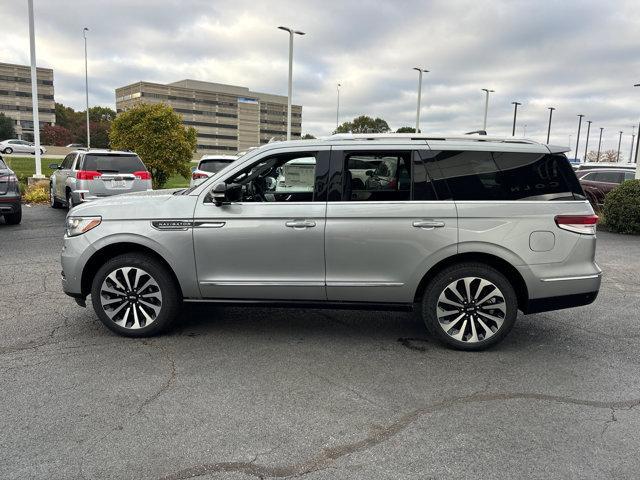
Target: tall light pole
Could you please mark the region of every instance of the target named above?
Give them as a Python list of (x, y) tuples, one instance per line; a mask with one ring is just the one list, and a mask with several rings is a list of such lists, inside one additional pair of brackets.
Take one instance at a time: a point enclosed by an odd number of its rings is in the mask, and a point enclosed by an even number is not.
[(294, 34), (301, 35), (305, 35), (304, 32), (294, 30), (291, 28), (280, 26), (277, 28), (285, 31), (289, 33), (289, 60), (288, 83), (288, 97), (287, 120), (287, 140), (291, 140), (291, 119), (292, 97), (292, 79), (293, 57), (293, 38)]
[(33, 128), (35, 149), (35, 173), (34, 177), (39, 179), (43, 178), (41, 166), (41, 160), (39, 122), (37, 79), (35, 40), (34, 13), (33, 4), (33, 0), (28, 0), (29, 27), (30, 41), (31, 81)]
[(586, 163), (587, 159), (588, 147), (590, 132), (590, 128), (592, 121), (588, 120), (590, 121), (587, 121), (588, 125), (587, 136), (586, 135), (585, 149), (584, 160)]
[(513, 119), (512, 136), (515, 136), (516, 125), (517, 111), (519, 105), (521, 105), (521, 103), (516, 101), (512, 102), (511, 102), (514, 106), (514, 115)]
[(602, 127), (600, 127), (600, 132), (598, 145), (597, 156), (596, 162), (599, 162), (601, 148), (601, 144), (602, 136), (604, 128)]
[(555, 108), (553, 107), (548, 107), (549, 111), (550, 111), (549, 116), (548, 128), (547, 139), (547, 144), (549, 144), (550, 137), (550, 133), (553, 110), (554, 112)]
[(336, 121), (336, 131), (339, 125), (339, 119), (340, 99), (340, 90), (341, 84), (339, 83), (337, 83), (337, 88), (336, 86), (337, 94), (337, 102)]
[(85, 62), (85, 83), (86, 105), (86, 118), (87, 140), (87, 149), (91, 148), (90, 147), (90, 135), (89, 112), (88, 87), (88, 71), (87, 48), (87, 37), (86, 35), (89, 30), (86, 26), (83, 29), (84, 44)]
[(483, 125), (483, 129), (486, 133), (487, 123), (488, 108), (489, 100), (489, 94), (495, 92), (494, 90), (490, 89), (482, 88), (484, 89), (480, 89), (485, 92), (486, 96), (485, 101), (484, 120)]
[(623, 132), (624, 131), (619, 131), (619, 141), (617, 153), (616, 162), (619, 162), (620, 151), (621, 145), (621, 139)]
[(633, 126), (632, 129), (631, 148), (629, 158), (629, 163), (632, 163), (633, 161), (633, 153), (635, 134), (635, 126)]
[(578, 115), (579, 119), (579, 123), (577, 135), (577, 139), (575, 153), (575, 158), (577, 161), (577, 157), (578, 151), (579, 141), (581, 126), (582, 118), (586, 115), (580, 114)]
[[(640, 148), (640, 124), (639, 122), (638, 129), (638, 134), (636, 140), (636, 147), (635, 158), (634, 162), (638, 165), (638, 151)], [(636, 167), (636, 178), (640, 178), (640, 169)], [(635, 84), (634, 87), (640, 87), (640, 82), (639, 84)]]
[(416, 122), (415, 133), (420, 133), (420, 119), (421, 101), (421, 97), (422, 81), (423, 73), (428, 73), (429, 71), (420, 67), (414, 67), (413, 69), (419, 71), (419, 77), (418, 92), (417, 103)]

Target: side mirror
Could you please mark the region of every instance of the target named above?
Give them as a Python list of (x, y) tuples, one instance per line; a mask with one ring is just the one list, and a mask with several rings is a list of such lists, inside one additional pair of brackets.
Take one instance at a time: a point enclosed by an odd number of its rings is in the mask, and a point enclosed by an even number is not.
[(59, 165), (55, 163), (51, 163), (50, 165), (49, 163), (49, 168), (53, 170), (56, 170), (61, 168), (60, 165)]
[(197, 168), (196, 166), (192, 166), (191, 169), (192, 174)]
[(238, 184), (227, 184), (223, 182), (215, 184), (211, 191), (211, 195), (214, 202), (216, 206), (219, 206), (233, 202), (240, 201), (242, 196), (241, 194), (242, 190), (242, 186)]

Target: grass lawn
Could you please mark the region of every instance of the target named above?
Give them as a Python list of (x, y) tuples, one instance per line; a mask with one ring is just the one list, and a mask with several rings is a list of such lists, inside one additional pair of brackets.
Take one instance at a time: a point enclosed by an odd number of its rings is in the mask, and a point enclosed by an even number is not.
[[(13, 170), (19, 178), (20, 182), (26, 185), (27, 181), (26, 179), (35, 173), (35, 157), (17, 157), (5, 155), (3, 158), (11, 170)], [(164, 188), (184, 188), (189, 186), (189, 179), (186, 179), (179, 175), (172, 175), (169, 179)], [(58, 163), (62, 161), (62, 159), (42, 159), (42, 172), (44, 176), (48, 178), (52, 173), (52, 169), (47, 166), (51, 163)]]

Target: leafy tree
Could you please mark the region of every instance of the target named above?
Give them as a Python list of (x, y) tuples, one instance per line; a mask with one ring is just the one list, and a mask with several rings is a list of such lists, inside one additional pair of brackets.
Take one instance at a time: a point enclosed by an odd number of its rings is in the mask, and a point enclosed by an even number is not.
[(6, 116), (2, 113), (0, 113), (0, 141), (7, 139), (15, 138), (14, 123), (12, 119)]
[(140, 157), (152, 175), (154, 188), (162, 188), (172, 174), (178, 173), (187, 179), (190, 174), (189, 164), (196, 149), (197, 143), (196, 130), (192, 127), (185, 127), (182, 123), (182, 118), (169, 106), (162, 104), (139, 104), (119, 114), (111, 124), (110, 139), (112, 148), (135, 151)]
[(300, 138), (304, 140), (307, 139), (316, 139), (316, 137), (314, 135), (307, 133)]
[(55, 103), (55, 107), (56, 125), (61, 126), (69, 130), (74, 136), (78, 129), (84, 123), (84, 118), (82, 115), (71, 108), (59, 103)]
[(415, 128), (413, 127), (403, 126), (405, 127), (401, 127), (396, 130), (396, 133), (415, 133)]
[(66, 128), (62, 126), (58, 125), (45, 125), (41, 131), (41, 142), (46, 145), (64, 146), (72, 142), (72, 135), (70, 131)]
[[(108, 122), (112, 122), (116, 117), (116, 111), (108, 107), (99, 106), (89, 107), (89, 116), (90, 122), (102, 122), (104, 121)], [(86, 112), (78, 112), (84, 116)]]
[(386, 121), (378, 117), (374, 118), (364, 115), (352, 119), (354, 120), (350, 122), (345, 122), (336, 129), (334, 133), (386, 133), (390, 131), (390, 129)]

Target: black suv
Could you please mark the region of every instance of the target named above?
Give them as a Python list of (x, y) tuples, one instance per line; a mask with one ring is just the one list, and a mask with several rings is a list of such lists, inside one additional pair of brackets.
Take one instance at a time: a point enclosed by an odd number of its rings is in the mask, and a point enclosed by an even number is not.
[(15, 225), (20, 223), (22, 218), (21, 195), (17, 177), (0, 156), (0, 213), (4, 218), (7, 224)]

